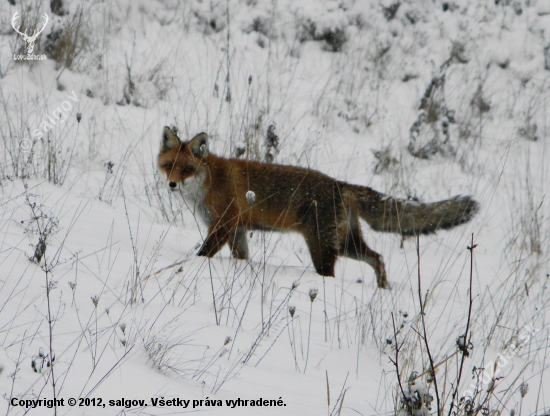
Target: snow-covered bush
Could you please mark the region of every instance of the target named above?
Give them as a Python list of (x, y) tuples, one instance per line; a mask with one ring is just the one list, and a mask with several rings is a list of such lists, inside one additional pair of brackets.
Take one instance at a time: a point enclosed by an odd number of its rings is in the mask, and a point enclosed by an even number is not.
[(314, 5), (300, 7), (296, 12), (298, 25), (297, 30), (297, 36), (300, 42), (313, 41), (321, 42), (324, 50), (332, 52), (340, 52), (348, 39), (347, 30), (349, 23), (348, 19), (344, 11), (336, 4), (327, 10), (326, 8), (319, 8)]

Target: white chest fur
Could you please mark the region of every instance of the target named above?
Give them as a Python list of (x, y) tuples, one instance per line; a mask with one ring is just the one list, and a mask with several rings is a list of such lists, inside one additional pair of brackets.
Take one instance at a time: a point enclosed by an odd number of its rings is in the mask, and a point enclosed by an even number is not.
[(211, 222), (211, 217), (205, 205), (204, 201), (206, 194), (206, 189), (204, 188), (205, 174), (201, 174), (189, 178), (179, 185), (179, 189), (189, 209), (193, 215), (197, 216), (208, 226)]

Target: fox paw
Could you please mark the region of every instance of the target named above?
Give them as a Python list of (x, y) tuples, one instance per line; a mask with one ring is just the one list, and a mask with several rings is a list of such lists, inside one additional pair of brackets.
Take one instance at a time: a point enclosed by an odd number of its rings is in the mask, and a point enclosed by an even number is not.
[(231, 253), (233, 258), (240, 260), (248, 260), (248, 253), (245, 253), (236, 251), (232, 251)]
[(197, 256), (209, 257), (207, 249), (206, 249), (203, 245), (197, 253)]

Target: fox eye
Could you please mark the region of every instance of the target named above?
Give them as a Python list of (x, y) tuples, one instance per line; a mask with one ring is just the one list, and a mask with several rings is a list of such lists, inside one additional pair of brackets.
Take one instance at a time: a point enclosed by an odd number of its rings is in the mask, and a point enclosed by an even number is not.
[(165, 165), (164, 164), (164, 168), (167, 170), (171, 171), (173, 167), (173, 165), (169, 163)]
[(185, 167), (182, 172), (185, 173), (191, 173), (195, 171), (196, 170), (192, 167)]

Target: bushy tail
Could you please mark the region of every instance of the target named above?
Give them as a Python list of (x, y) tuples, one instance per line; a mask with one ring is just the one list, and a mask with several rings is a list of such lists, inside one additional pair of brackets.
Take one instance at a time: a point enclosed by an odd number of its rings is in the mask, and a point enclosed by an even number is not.
[(479, 204), (469, 196), (456, 196), (450, 199), (431, 203), (424, 203), (404, 200), (385, 195), (366, 187), (346, 185), (355, 196), (360, 215), (375, 231), (392, 232), (399, 233), (405, 236), (412, 235), (433, 233), (440, 229), (448, 229), (467, 222), (475, 215), (479, 208)]

